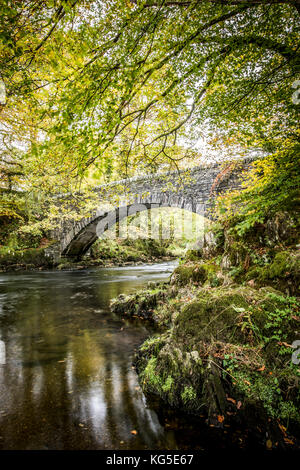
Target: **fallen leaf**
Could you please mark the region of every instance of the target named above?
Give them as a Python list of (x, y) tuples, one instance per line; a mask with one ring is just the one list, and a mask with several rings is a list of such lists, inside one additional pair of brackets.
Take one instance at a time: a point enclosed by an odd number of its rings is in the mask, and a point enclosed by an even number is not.
[(294, 445), (294, 441), (286, 437), (284, 439), (285, 443), (292, 445)]
[(224, 420), (224, 416), (223, 415), (219, 415), (217, 416), (218, 422), (222, 423)]
[(293, 348), (291, 347), (293, 346), (285, 342), (278, 342), (278, 345), (282, 346), (282, 345), (289, 348)]
[(227, 397), (227, 401), (232, 402), (230, 403), (236, 404), (236, 400), (232, 399), (234, 398)]
[(84, 424), (80, 423), (79, 424), (80, 427), (84, 427)]
[(267, 449), (271, 450), (272, 448), (272, 441), (270, 440), (268, 440), (267, 439), (266, 444)]
[(213, 356), (221, 359), (224, 359), (224, 355), (219, 353), (215, 353), (214, 355), (213, 353)]
[(265, 370), (265, 366), (264, 364), (261, 368), (257, 369), (259, 371), (264, 371)]
[(279, 423), (278, 424), (278, 425), (283, 434), (286, 436), (286, 427), (283, 425)]

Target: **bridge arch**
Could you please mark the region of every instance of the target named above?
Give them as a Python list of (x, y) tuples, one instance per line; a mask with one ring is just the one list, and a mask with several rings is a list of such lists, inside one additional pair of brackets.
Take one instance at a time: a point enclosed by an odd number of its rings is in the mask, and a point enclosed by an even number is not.
[(83, 219), (72, 227), (61, 240), (61, 252), (63, 256), (75, 258), (80, 258), (86, 253), (96, 240), (102, 236), (104, 232), (110, 229), (117, 223), (119, 223), (126, 218), (140, 213), (144, 211), (162, 208), (174, 208), (183, 209), (201, 215), (205, 216), (206, 212), (206, 207), (202, 204), (196, 204), (191, 201), (174, 197), (173, 200), (166, 201), (164, 197), (161, 197), (159, 203), (157, 197), (151, 198), (151, 202), (143, 200), (126, 205), (122, 205), (109, 211), (104, 211), (98, 210), (93, 217)]
[[(244, 160), (203, 166), (172, 173), (141, 176), (119, 181), (95, 188), (95, 193), (99, 195), (98, 208), (91, 217), (84, 218), (79, 221), (64, 224), (55, 236), (60, 242), (60, 255), (79, 258), (86, 252), (101, 234), (101, 226), (105, 230), (129, 215), (156, 207), (170, 207), (184, 209), (201, 215), (210, 219), (210, 209), (216, 196), (225, 191), (239, 188), (244, 177), (255, 158), (251, 157)], [(119, 207), (114, 207), (104, 210), (103, 201), (112, 201), (117, 187), (120, 195), (120, 187), (124, 192), (126, 203), (121, 203)]]

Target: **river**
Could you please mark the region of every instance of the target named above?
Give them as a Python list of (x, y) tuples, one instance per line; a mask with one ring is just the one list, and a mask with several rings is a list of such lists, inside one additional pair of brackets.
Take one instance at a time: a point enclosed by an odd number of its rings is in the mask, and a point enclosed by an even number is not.
[(0, 273), (0, 339), (5, 347), (5, 357), (0, 365), (0, 449), (206, 449), (236, 444), (241, 440), (239, 430), (235, 436), (227, 436), (227, 432), (208, 428), (205, 423), (181, 417), (154, 401), (147, 401), (141, 390), (132, 362), (134, 351), (151, 332), (151, 327), (140, 320), (125, 320), (111, 313), (109, 309), (109, 301), (121, 293), (131, 293), (152, 281), (167, 279), (176, 264), (170, 263), (121, 268), (97, 268), (78, 271), (51, 271), (7, 273)]

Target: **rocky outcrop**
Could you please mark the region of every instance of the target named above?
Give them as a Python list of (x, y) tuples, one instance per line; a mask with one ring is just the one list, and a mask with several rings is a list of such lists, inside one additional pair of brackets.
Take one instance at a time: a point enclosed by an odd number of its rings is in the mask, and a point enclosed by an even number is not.
[[(135, 360), (142, 387), (146, 394), (155, 394), (171, 406), (198, 415), (205, 412), (209, 423), (215, 427), (234, 422), (245, 422), (245, 426), (261, 430), (263, 440), (268, 432), (270, 446), (296, 445), (297, 439), (287, 433), (300, 437), (299, 395), (300, 375), (299, 366), (292, 362), (294, 341), (300, 338), (300, 300), (297, 296), (299, 285), (299, 252), (293, 224), (288, 232), (279, 224), (285, 219), (278, 217), (276, 224), (270, 221), (254, 230), (243, 239), (235, 236), (229, 228), (216, 224), (194, 251), (188, 252), (185, 261), (173, 271), (169, 284), (155, 287), (155, 292), (145, 291), (122, 300), (119, 304), (129, 314), (142, 311), (147, 316), (147, 301), (151, 307), (147, 318), (162, 326), (163, 330), (147, 340), (141, 347)], [(113, 309), (118, 312), (118, 300)], [(266, 237), (270, 243), (265, 245)]]

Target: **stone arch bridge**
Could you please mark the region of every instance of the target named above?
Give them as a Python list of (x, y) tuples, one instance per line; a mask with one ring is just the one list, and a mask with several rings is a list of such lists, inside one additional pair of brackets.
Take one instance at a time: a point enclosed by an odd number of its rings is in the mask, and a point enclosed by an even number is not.
[[(253, 159), (254, 158), (228, 163), (223, 162), (181, 171), (163, 174), (162, 173), (136, 177), (111, 183), (107, 185), (96, 187), (95, 190), (99, 204), (91, 215), (80, 220), (61, 224), (61, 227), (52, 233), (52, 237), (58, 240), (58, 256), (62, 256), (80, 259), (103, 232), (124, 218), (142, 211), (158, 207), (174, 207), (187, 210), (210, 218), (210, 211), (216, 196), (226, 191), (239, 188), (244, 175), (249, 169)], [(119, 203), (115, 202), (107, 206), (107, 201), (115, 200), (115, 193), (119, 194)]]

